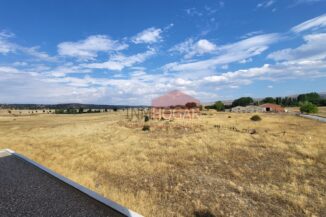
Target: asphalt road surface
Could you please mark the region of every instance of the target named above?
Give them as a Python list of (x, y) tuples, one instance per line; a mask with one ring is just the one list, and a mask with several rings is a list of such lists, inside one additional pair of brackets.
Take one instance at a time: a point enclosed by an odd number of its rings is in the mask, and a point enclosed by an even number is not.
[(123, 215), (94, 199), (72, 187), (39, 169), (25, 161), (13, 155), (1, 153), (0, 156), (0, 217), (20, 217), (41, 216), (62, 217), (66, 216), (75, 217), (119, 217)]

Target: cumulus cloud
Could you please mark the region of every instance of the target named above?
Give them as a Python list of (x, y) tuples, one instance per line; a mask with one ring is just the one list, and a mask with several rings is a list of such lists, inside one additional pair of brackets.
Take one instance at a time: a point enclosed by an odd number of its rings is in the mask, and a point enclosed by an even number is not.
[(135, 36), (132, 39), (132, 40), (135, 44), (139, 44), (143, 43), (148, 44), (152, 44), (158, 42), (162, 39), (161, 35), (162, 31), (160, 28), (156, 28), (152, 27), (147, 29), (146, 29), (139, 33)]
[(314, 30), (326, 27), (326, 14), (323, 14), (323, 15), (316, 17), (312, 19), (306, 21), (294, 27), (290, 30), (296, 33), (299, 33), (308, 30)]
[(205, 39), (202, 39), (195, 42), (194, 41), (193, 39), (189, 39), (177, 45), (176, 45), (170, 49), (170, 52), (177, 52), (183, 54), (185, 58), (190, 58), (197, 55), (200, 55), (213, 52), (214, 51), (217, 49), (217, 46), (213, 43)]
[(64, 56), (68, 56), (77, 58), (83, 60), (92, 60), (97, 57), (99, 51), (100, 52), (119, 51), (127, 48), (128, 46), (127, 44), (118, 42), (118, 41), (110, 39), (108, 36), (102, 35), (93, 35), (86, 38), (86, 39), (75, 42), (63, 42), (58, 45), (58, 51), (59, 55)]
[(108, 61), (99, 63), (95, 63), (85, 64), (84, 66), (88, 68), (99, 69), (106, 69), (116, 71), (120, 71), (127, 67), (131, 67), (135, 64), (144, 62), (147, 59), (155, 54), (157, 52), (153, 49), (151, 49), (145, 52), (141, 53), (140, 53), (130, 56), (126, 56), (122, 54), (118, 54), (111, 56), (111, 57)]

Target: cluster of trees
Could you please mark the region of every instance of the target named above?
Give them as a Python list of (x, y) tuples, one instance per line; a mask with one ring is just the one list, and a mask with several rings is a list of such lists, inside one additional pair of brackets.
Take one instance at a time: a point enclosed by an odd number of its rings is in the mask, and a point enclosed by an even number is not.
[(271, 97), (267, 97), (260, 101), (255, 101), (253, 98), (249, 97), (242, 97), (237, 99), (233, 101), (231, 106), (227, 106), (222, 103), (224, 102), (219, 101), (215, 102), (215, 104), (208, 106), (205, 107), (208, 109), (214, 109), (218, 111), (223, 111), (227, 108), (238, 106), (257, 105), (259, 105), (267, 103), (271, 103), (280, 105), (285, 107), (300, 106), (300, 108), (301, 112), (312, 113), (316, 113), (318, 110), (317, 106), (326, 106), (326, 99), (322, 98), (318, 93), (313, 92), (311, 93), (301, 94), (296, 97), (277, 97), (275, 98)]
[[(74, 114), (91, 113), (99, 113), (102, 111), (100, 110), (85, 109), (81, 108), (76, 109), (74, 108), (69, 108), (67, 109), (56, 109), (55, 112), (57, 114)], [(107, 112), (107, 109), (104, 109), (104, 112)]]

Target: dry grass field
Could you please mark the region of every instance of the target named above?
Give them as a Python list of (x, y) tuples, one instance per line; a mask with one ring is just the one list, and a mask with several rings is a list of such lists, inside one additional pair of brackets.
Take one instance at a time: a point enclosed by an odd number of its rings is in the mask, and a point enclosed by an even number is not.
[[(323, 117), (326, 117), (326, 107), (318, 107), (318, 113), (316, 115)], [(290, 112), (300, 112), (300, 108), (298, 107), (287, 107), (286, 109)]]
[(199, 120), (185, 121), (149, 121), (151, 131), (142, 131), (142, 123), (128, 122), (121, 111), (110, 113), (74, 115), (55, 115), (47, 114), (17, 117), (5, 115), (0, 116), (0, 148), (10, 148), (93, 190), (146, 216), (265, 216), (326, 216), (326, 125), (316, 121), (289, 115), (261, 114), (262, 122), (250, 122), (251, 114), (218, 113), (211, 112), (201, 116)]

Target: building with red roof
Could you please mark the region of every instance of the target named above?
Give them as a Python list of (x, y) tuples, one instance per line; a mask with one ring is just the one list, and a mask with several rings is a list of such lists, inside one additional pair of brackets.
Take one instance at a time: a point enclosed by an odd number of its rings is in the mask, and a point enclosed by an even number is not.
[(269, 103), (265, 103), (267, 104), (263, 104), (259, 106), (262, 107), (266, 109), (266, 112), (285, 112), (285, 110), (282, 106), (275, 104)]

